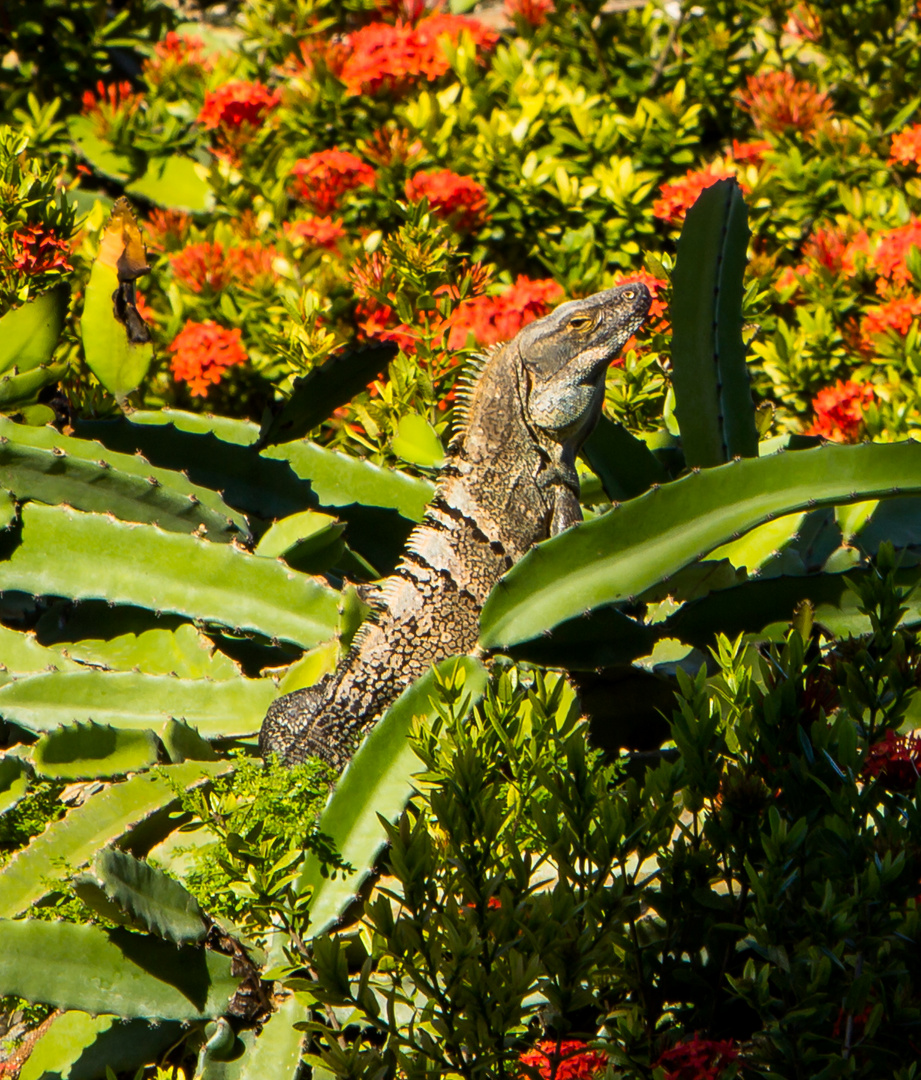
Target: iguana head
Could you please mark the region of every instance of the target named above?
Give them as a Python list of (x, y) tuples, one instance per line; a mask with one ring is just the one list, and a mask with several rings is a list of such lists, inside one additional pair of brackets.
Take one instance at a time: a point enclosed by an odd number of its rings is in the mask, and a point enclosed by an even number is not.
[(651, 296), (645, 285), (635, 282), (621, 285), (585, 298), (562, 304), (547, 316), (530, 324), (521, 331), (515, 340), (519, 359), (527, 376), (527, 409), (531, 422), (557, 441), (564, 441), (588, 424), (590, 429), (597, 416), (606, 369), (634, 332), (642, 325), (650, 306)]

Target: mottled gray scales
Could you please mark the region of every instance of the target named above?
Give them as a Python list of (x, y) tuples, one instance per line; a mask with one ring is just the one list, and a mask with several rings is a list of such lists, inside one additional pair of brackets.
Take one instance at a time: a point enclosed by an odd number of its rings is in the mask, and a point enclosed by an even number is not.
[(463, 392), (458, 410), (461, 420), (424, 522), (413, 531), (398, 569), (382, 585), (376, 611), (336, 670), (315, 686), (283, 696), (269, 710), (260, 733), (260, 750), (293, 764), (315, 755), (341, 770), (363, 736), (401, 692), (439, 660), (477, 648), (479, 611), (497, 580), (536, 543), (581, 520), (575, 458), (601, 412), (606, 368), (647, 315), (651, 297), (643, 284), (632, 283), (563, 305), (521, 331), (513, 340), (490, 351)]

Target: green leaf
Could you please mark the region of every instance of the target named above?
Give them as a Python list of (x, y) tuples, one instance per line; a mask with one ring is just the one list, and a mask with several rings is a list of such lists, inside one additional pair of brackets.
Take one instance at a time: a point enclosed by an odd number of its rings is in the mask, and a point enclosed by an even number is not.
[(19, 1080), (99, 1080), (108, 1065), (115, 1072), (132, 1071), (141, 1064), (158, 1058), (162, 1051), (178, 1041), (182, 1031), (181, 1023), (175, 1021), (152, 1023), (142, 1020), (125, 1021), (111, 1014), (90, 1015), (80, 1011), (68, 1011), (57, 1016), (33, 1048), (19, 1075)]
[(144, 175), (125, 186), (125, 192), (130, 195), (138, 195), (160, 206), (195, 213), (207, 212), (213, 208), (214, 196), (207, 179), (207, 170), (190, 158), (180, 155), (172, 155), (165, 157), (151, 157)]
[(32, 771), (28, 763), (11, 754), (7, 753), (0, 757), (0, 814), (4, 813), (16, 805), (27, 792), (29, 788)]
[(644, 442), (631, 434), (623, 425), (615, 423), (602, 416), (592, 433), (583, 445), (582, 454), (593, 471), (597, 474), (608, 497), (615, 503), (640, 495), (652, 485), (667, 482), (669, 478), (666, 471)]
[(409, 413), (400, 418), (397, 433), (392, 440), (392, 450), (402, 459), (420, 467), (439, 467), (444, 461), (444, 447), (433, 426), (423, 417), (414, 413)]
[(178, 945), (199, 943), (205, 938), (206, 926), (203, 913), (197, 901), (181, 884), (154, 867), (126, 853), (106, 848), (97, 855), (93, 868), (94, 876), (109, 898), (141, 922), (152, 932)]
[(758, 440), (742, 336), (743, 277), (749, 235), (746, 207), (737, 181), (727, 178), (704, 190), (687, 215), (678, 244), (677, 259), (672, 278), (673, 288), (670, 315), (673, 328), (672, 351), (672, 378), (676, 399), (676, 410), (686, 460), (689, 466), (716, 466), (738, 456), (753, 457), (758, 455)]
[(160, 728), (169, 718), (181, 718), (193, 724), (205, 738), (228, 738), (254, 734), (259, 728), (269, 706), (277, 693), (272, 679), (190, 680), (128, 672), (108, 672), (85, 670), (80, 672), (44, 673), (23, 677), (0, 687), (0, 713), (6, 720), (31, 731), (48, 731), (63, 724), (94, 721), (98, 724), (112, 723), (122, 729), (144, 730)]
[(185, 623), (173, 629), (156, 628), (137, 633), (125, 633), (109, 640), (85, 639), (66, 644), (66, 655), (81, 662), (120, 671), (137, 671), (152, 675), (173, 675), (183, 679), (208, 679), (220, 681), (241, 677), (239, 668), (229, 657), (216, 650), (213, 643), (191, 624)]
[(64, 502), (78, 510), (110, 513), (122, 520), (155, 523), (170, 531), (189, 532), (204, 529), (209, 539), (228, 541), (235, 535), (249, 536), (245, 518), (228, 507), (214, 491), (195, 485), (179, 472), (156, 468), (140, 457), (109, 451), (97, 442), (63, 436), (51, 427), (30, 427), (0, 416), (0, 485), (12, 491), (20, 500), (31, 499), (53, 505)]
[(60, 727), (42, 736), (32, 749), (32, 760), (38, 775), (67, 780), (112, 777), (143, 770), (158, 761), (158, 747), (156, 738), (150, 730), (127, 730), (91, 722), (87, 724), (77, 723)]
[(89, 117), (77, 115), (69, 118), (67, 124), (69, 133), (78, 150), (98, 174), (119, 181), (125, 181), (134, 169), (130, 159), (113, 151), (110, 145), (99, 138), (95, 133), (93, 122)]
[(823, 505), (921, 492), (921, 445), (911, 441), (897, 444), (831, 445), (817, 449), (741, 460), (683, 477), (537, 546), (504, 577), (491, 594), (481, 613), (481, 645), (486, 648), (499, 648), (529, 640), (564, 621), (599, 606), (627, 601), (733, 538), (775, 517)]
[(105, 788), (49, 826), (9, 860), (0, 871), (0, 918), (12, 918), (42, 898), (49, 890), (48, 881), (59, 877), (58, 865), (65, 863), (72, 869), (79, 868), (104, 846), (127, 837), (156, 813), (169, 810), (178, 800), (176, 792), (193, 787), (207, 780), (232, 771), (232, 763), (223, 761), (214, 763), (192, 762), (163, 767)]
[(16, 589), (38, 595), (104, 599), (112, 602), (179, 614), (236, 629), (249, 630), (290, 641), (307, 648), (335, 635), (338, 597), (334, 591), (277, 562), (257, 557), (227, 544), (215, 544), (194, 536), (166, 532), (153, 525), (126, 523), (97, 514), (83, 513), (64, 507), (48, 507), (28, 503), (22, 510), (22, 541), (7, 560), (0, 562), (0, 589)]
[(366, 389), (369, 382), (386, 370), (388, 364), (396, 356), (398, 349), (393, 342), (375, 342), (360, 348), (348, 349), (332, 356), (304, 377), (295, 379), (291, 395), (278, 413), (265, 427), (260, 441), (261, 445), (268, 446), (301, 438), (330, 417), (335, 409), (347, 403), (357, 394)]
[(96, 927), (33, 920), (11, 921), (0, 921), (0, 983), (8, 993), (36, 1002), (94, 1013), (113, 1012), (123, 1017), (189, 1021), (222, 1014), (240, 981), (231, 973), (232, 958), (189, 946), (179, 948), (152, 937), (119, 930), (105, 932)]
[[(320, 818), (317, 828), (331, 839), (344, 860), (355, 870), (334, 880), (322, 875), (320, 862), (314, 853), (308, 854), (297, 888), (301, 894), (309, 887), (313, 892), (310, 908), (312, 937), (324, 933), (339, 918), (373, 868), (374, 862), (387, 840), (380, 818), (395, 822), (413, 791), (412, 775), (423, 770), (408, 738), (415, 718), (430, 725), (437, 712), (431, 700), (437, 696), (436, 672), (430, 671), (402, 694), (369, 733), (339, 779)], [(437, 664), (438, 676), (464, 688), (470, 704), (482, 694), (487, 679), (484, 667), (472, 657), (460, 657)]]
[(0, 374), (9, 372), (14, 368), (19, 372), (24, 372), (49, 363), (59, 340), (67, 310), (69, 295), (69, 286), (61, 285), (6, 313), (0, 320)]
[(93, 265), (85, 294), (84, 308), (80, 325), (85, 357), (87, 365), (105, 389), (120, 400), (137, 388), (146, 375), (153, 358), (153, 346), (151, 342), (137, 343), (131, 341), (125, 324), (117, 318), (113, 298), (119, 287), (119, 279), (115, 269), (97, 259)]

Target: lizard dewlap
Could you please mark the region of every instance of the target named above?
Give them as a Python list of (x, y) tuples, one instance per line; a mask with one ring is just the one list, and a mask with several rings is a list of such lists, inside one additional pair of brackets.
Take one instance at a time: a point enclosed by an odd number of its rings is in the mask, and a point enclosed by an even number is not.
[(652, 299), (644, 284), (629, 283), (561, 306), (485, 356), (459, 394), (459, 423), (424, 521), (412, 532), (396, 572), (384, 581), (377, 611), (361, 630), (347, 657), (318, 684), (278, 698), (269, 710), (260, 732), (260, 750), (293, 765), (315, 755), (340, 770), (348, 761), (361, 738), (403, 690), (443, 658), (472, 651), (477, 645), (480, 609), (498, 579), (534, 545), (581, 519), (575, 458), (601, 413), (606, 368), (645, 319)]

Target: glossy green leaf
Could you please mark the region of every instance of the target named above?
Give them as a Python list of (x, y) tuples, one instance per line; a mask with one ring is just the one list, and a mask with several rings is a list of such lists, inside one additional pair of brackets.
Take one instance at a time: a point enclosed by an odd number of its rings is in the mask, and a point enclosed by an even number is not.
[(68, 130), (81, 155), (86, 159), (96, 173), (117, 181), (125, 181), (134, 169), (130, 159), (112, 150), (111, 146), (97, 135), (92, 119), (88, 116), (76, 115), (68, 119)]
[(154, 815), (171, 807), (177, 802), (176, 789), (188, 789), (207, 780), (232, 771), (232, 763), (225, 761), (212, 763), (191, 761), (179, 765), (163, 766), (107, 787), (50, 825), (24, 848), (20, 849), (0, 870), (0, 918), (12, 918), (42, 898), (60, 879), (58, 868), (62, 863), (75, 870), (91, 859), (98, 850), (110, 843), (125, 839)]
[(112, 777), (143, 770), (158, 761), (158, 743), (150, 730), (128, 730), (91, 722), (70, 724), (56, 728), (39, 738), (32, 751), (32, 760), (37, 773), (42, 776), (66, 780)]
[[(354, 871), (334, 880), (323, 876), (319, 860), (312, 854), (308, 855), (298, 886), (300, 893), (309, 888), (314, 891), (310, 907), (312, 936), (321, 934), (337, 921), (371, 871), (375, 861), (387, 839), (380, 818), (395, 822), (413, 791), (412, 776), (423, 770), (407, 737), (416, 718), (430, 724), (437, 713), (431, 699), (437, 694), (436, 674), (431, 670), (404, 692), (369, 733), (339, 779), (320, 818), (318, 829), (331, 838), (343, 859), (354, 867)], [(469, 697), (468, 706), (481, 696), (486, 682), (486, 672), (480, 663), (471, 657), (459, 657), (437, 665), (438, 675), (456, 686), (462, 686)]]
[(149, 159), (145, 173), (125, 186), (125, 192), (133, 196), (138, 195), (160, 206), (192, 213), (208, 212), (213, 207), (214, 196), (207, 179), (207, 170), (192, 159), (181, 155), (171, 155), (166, 157), (153, 157)]
[(195, 1020), (223, 1013), (240, 980), (231, 973), (232, 958), (190, 946), (177, 947), (156, 938), (120, 930), (105, 932), (97, 927), (31, 920), (9, 921), (0, 921), (0, 983), (6, 991), (31, 1001), (93, 1013), (114, 1012), (119, 1016), (171, 1020)]
[(0, 375), (15, 369), (19, 372), (24, 372), (49, 363), (59, 340), (67, 310), (69, 295), (69, 286), (61, 285), (6, 313), (0, 320)]
[(276, 695), (275, 683), (270, 679), (236, 679), (213, 682), (203, 679), (182, 679), (131, 672), (84, 671), (63, 673), (44, 673), (23, 677), (0, 687), (0, 716), (30, 731), (48, 731), (62, 725), (76, 722), (117, 725), (121, 729), (143, 730), (160, 728), (169, 718), (181, 718), (192, 724), (205, 738), (228, 738), (254, 734), (260, 727), (268, 707)]
[(337, 616), (337, 593), (276, 561), (259, 558), (231, 545), (212, 543), (194, 536), (166, 532), (153, 525), (126, 523), (97, 514), (82, 513), (65, 507), (47, 507), (28, 503), (22, 510), (22, 541), (7, 560), (0, 562), (0, 589), (16, 589), (38, 595), (104, 599), (110, 602), (169, 612), (287, 640), (307, 648), (335, 635)]
[(410, 413), (403, 416), (398, 423), (397, 433), (392, 440), (392, 449), (397, 456), (414, 465), (427, 468), (440, 466), (444, 461), (445, 454), (443, 445), (433, 426), (423, 417), (417, 414)]
[(921, 492), (921, 443), (907, 442), (895, 444), (831, 445), (814, 450), (741, 460), (683, 477), (537, 546), (502, 579), (488, 599), (481, 616), (481, 644), (491, 649), (527, 641), (566, 620), (602, 605), (620, 603), (634, 597), (730, 540), (773, 518), (822, 505)]
[(672, 325), (672, 380), (676, 398), (676, 411), (687, 465), (705, 467), (721, 464), (738, 455), (752, 457), (758, 454), (758, 440), (742, 336), (743, 277), (749, 233), (745, 203), (737, 182), (726, 178), (705, 189), (688, 212), (678, 244), (677, 259), (672, 277), (673, 293), (669, 314)]

